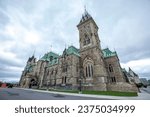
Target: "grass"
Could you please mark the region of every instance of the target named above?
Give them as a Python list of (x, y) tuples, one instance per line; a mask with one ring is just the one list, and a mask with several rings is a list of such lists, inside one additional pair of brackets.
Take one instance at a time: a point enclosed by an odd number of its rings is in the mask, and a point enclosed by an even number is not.
[(136, 92), (126, 92), (112, 91), (82, 91), (83, 94), (89, 94), (100, 95), (104, 95), (117, 96), (128, 96), (126, 97), (138, 96)]
[[(98, 95), (102, 95), (117, 96), (124, 96), (129, 97), (138, 96), (137, 92), (126, 92), (112, 91), (96, 91), (84, 90), (83, 89), (82, 94), (87, 94)], [(49, 91), (63, 92), (68, 93), (79, 93), (79, 91), (77, 90), (68, 90), (54, 89), (49, 89)], [(47, 90), (45, 89), (39, 89), (42, 90)]]

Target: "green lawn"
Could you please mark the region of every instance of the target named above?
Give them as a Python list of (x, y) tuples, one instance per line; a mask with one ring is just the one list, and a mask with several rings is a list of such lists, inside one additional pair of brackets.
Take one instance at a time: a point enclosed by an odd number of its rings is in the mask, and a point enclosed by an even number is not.
[(129, 96), (127, 97), (132, 96), (137, 96), (137, 93), (135, 92), (126, 92), (112, 91), (82, 91), (83, 94), (91, 94), (100, 95), (104, 95), (117, 96)]
[[(137, 96), (139, 95), (135, 92), (126, 92), (112, 91), (93, 91), (85, 90), (81, 92), (83, 93), (81, 94), (87, 94), (100, 95), (104, 95), (117, 96), (127, 96), (128, 97)], [(77, 90), (68, 90), (54, 89), (49, 89), (49, 91), (63, 92), (70, 93), (79, 93), (79, 91)]]

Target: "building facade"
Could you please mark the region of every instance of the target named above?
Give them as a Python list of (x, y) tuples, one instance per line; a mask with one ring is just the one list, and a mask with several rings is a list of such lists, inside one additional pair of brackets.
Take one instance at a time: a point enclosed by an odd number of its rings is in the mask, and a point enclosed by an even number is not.
[(141, 84), (141, 82), (138, 75), (129, 67), (128, 73), (125, 69), (124, 67), (122, 70), (123, 72), (127, 82), (129, 82), (129, 83), (138, 85), (140, 82)]
[(126, 91), (133, 92), (138, 91), (136, 86), (127, 82), (121, 68), (118, 56), (116, 52), (112, 52), (109, 48), (103, 49), (101, 48), (101, 44), (98, 33), (98, 29), (99, 29), (96, 23), (89, 13), (85, 10), (85, 11), (77, 27), (79, 31), (79, 39), (80, 49), (75, 48), (77, 47), (71, 46), (69, 47), (64, 49), (63, 54), (59, 55), (51, 51), (47, 53), (41, 58), (40, 58), (37, 62), (35, 57), (33, 55), (32, 57), (28, 59), (27, 64), (23, 72), (22, 73), (20, 81), (20, 86), (23, 87), (28, 88), (39, 87), (37, 88), (47, 87), (71, 89), (75, 89), (82, 88), (82, 90), (86, 90), (113, 91)]

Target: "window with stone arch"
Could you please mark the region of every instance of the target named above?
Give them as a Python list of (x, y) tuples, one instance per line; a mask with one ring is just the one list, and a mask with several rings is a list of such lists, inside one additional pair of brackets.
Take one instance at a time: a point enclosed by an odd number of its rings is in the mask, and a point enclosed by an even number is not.
[(83, 35), (85, 36), (85, 38), (83, 42), (83, 44), (84, 46), (90, 44), (90, 39), (88, 35), (87, 34)]
[(109, 66), (109, 72), (113, 72), (113, 67), (110, 63)]
[(87, 57), (84, 61), (83, 65), (84, 67), (84, 76), (87, 78), (93, 78), (93, 74), (94, 70), (93, 67), (94, 63), (93, 65), (93, 60), (91, 58)]

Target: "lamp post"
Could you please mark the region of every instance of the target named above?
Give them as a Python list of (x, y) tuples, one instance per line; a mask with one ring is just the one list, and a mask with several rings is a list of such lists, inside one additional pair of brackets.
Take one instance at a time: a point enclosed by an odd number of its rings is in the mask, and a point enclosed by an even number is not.
[(82, 91), (82, 83), (83, 73), (82, 69), (80, 69), (80, 73), (79, 84), (79, 92), (81, 95)]
[(80, 77), (79, 82), (79, 94), (83, 93), (82, 92), (82, 88), (81, 81), (82, 81)]
[(49, 89), (49, 85), (50, 81), (48, 79), (47, 86), (47, 92)]

